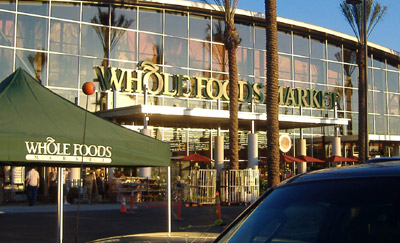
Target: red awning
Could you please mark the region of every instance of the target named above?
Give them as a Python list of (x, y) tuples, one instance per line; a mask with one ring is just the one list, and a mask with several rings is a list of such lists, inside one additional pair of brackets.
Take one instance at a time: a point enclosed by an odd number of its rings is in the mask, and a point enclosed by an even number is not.
[(194, 153), (187, 156), (184, 156), (180, 158), (178, 158), (178, 160), (187, 161), (204, 162), (209, 162), (213, 161), (209, 158), (205, 156), (201, 155), (197, 153)]
[(297, 156), (295, 157), (306, 162), (311, 163), (322, 163), (326, 162), (326, 161), (318, 159), (319, 158), (315, 158), (310, 156), (302, 155)]
[(281, 163), (285, 163), (286, 161), (286, 163), (299, 162), (305, 162), (305, 161), (288, 155), (280, 155), (280, 161)]
[(333, 156), (328, 158), (324, 161), (329, 162), (357, 162), (358, 160), (356, 159), (343, 157), (341, 156)]

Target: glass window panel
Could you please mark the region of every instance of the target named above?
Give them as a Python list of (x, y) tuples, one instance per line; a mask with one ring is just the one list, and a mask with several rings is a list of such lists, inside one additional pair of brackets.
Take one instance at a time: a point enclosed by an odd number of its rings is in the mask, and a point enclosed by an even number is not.
[(399, 73), (395, 72), (392, 72), (388, 71), (387, 74), (387, 79), (388, 91), (391, 92), (399, 92)]
[(386, 135), (387, 133), (387, 117), (383, 115), (376, 115), (375, 118), (375, 134), (380, 135)]
[(55, 20), (51, 20), (50, 43), (50, 50), (53, 51), (71, 54), (78, 54), (79, 36), (79, 24), (74, 23)]
[(345, 48), (343, 49), (344, 57), (343, 55), (343, 60), (345, 63), (356, 64), (357, 64), (357, 55), (355, 51)]
[(116, 36), (115, 40), (113, 42), (113, 46), (111, 46), (111, 58), (116, 59), (134, 61), (136, 60), (136, 36), (137, 32), (119, 29), (114, 29), (113, 27), (111, 32), (112, 32), (114, 36)]
[(398, 67), (398, 63), (393, 63), (388, 60), (387, 61), (387, 68), (388, 70), (399, 71)]
[(368, 113), (372, 113), (374, 112), (373, 109), (374, 111), (373, 99), (374, 95), (372, 91), (369, 91), (368, 94)]
[(128, 29), (136, 29), (137, 27), (137, 17), (136, 8), (134, 7), (113, 7), (111, 10), (111, 25), (115, 27), (127, 28)]
[(228, 74), (218, 73), (212, 73), (212, 77), (219, 80), (229, 80), (229, 78)]
[(139, 57), (138, 61), (142, 61), (145, 60), (150, 61), (156, 64), (162, 64), (162, 55), (163, 51), (162, 46), (162, 37), (160, 36), (149, 34), (143, 33), (139, 33)]
[(188, 23), (187, 15), (183, 13), (167, 12), (165, 15), (165, 34), (174, 36), (183, 37), (187, 37), (187, 21)]
[(311, 40), (311, 57), (315, 58), (324, 59), (326, 58), (325, 51), (325, 41), (318, 40), (312, 39)]
[(159, 33), (162, 33), (162, 12), (160, 11), (153, 10), (140, 8), (139, 11), (139, 29), (142, 30)]
[(110, 61), (110, 66), (113, 67), (123, 68), (127, 69), (136, 70), (138, 68), (137, 63), (138, 62), (133, 62), (119, 61), (114, 60)]
[(255, 48), (263, 50), (266, 50), (266, 30), (263, 28), (261, 28), (255, 27)]
[(210, 45), (209, 43), (194, 41), (190, 41), (189, 46), (189, 66), (193, 68), (204, 69), (208, 70), (211, 68), (210, 65)]
[(205, 16), (200, 16), (190, 15), (190, 25), (189, 32), (190, 38), (195, 38), (203, 40), (211, 40), (210, 31), (211, 31), (210, 18)]
[(251, 25), (239, 24), (235, 24), (236, 29), (241, 40), (240, 44), (238, 45), (245, 47), (253, 48), (253, 28)]
[(47, 48), (47, 19), (28, 16), (20, 15), (18, 16), (17, 31), (17, 47), (27, 48), (31, 49), (35, 49), (46, 50)]
[(284, 55), (279, 55), (278, 58), (279, 65), (278, 63), (279, 71), (279, 78), (282, 79), (292, 79), (291, 74), (291, 65), (292, 67), (291, 57), (289, 56)]
[(44, 85), (46, 85), (47, 76), (46, 75), (47, 61), (47, 57), (45, 53), (43, 52), (18, 51), (17, 51), (16, 54), (16, 68), (20, 67), (26, 70), (30, 75), (38, 80)]
[(367, 74), (368, 78), (367, 80), (368, 82), (368, 89), (373, 89), (372, 86), (372, 75), (373, 77), (372, 72), (372, 68), (368, 68), (368, 76)]
[(0, 12), (0, 45), (13, 46), (14, 36), (14, 23), (15, 15), (10, 13)]
[[(109, 54), (108, 53), (108, 46), (106, 42), (107, 42), (108, 38), (107, 38), (102, 34), (104, 33), (108, 33), (108, 29), (107, 27), (103, 27), (91, 25), (88, 25), (82, 24), (82, 39), (81, 54), (86, 55), (103, 58), (108, 58)], [(106, 59), (105, 64), (109, 63)]]
[(74, 56), (60, 55), (54, 54), (50, 54), (49, 71), (49, 80), (48, 85), (51, 86), (70, 88), (78, 88), (78, 57)]
[(223, 20), (213, 20), (212, 32), (213, 34), (213, 40), (214, 42), (218, 42), (223, 43), (223, 36), (225, 28), (225, 25)]
[(166, 65), (169, 65), (181, 67), (187, 67), (187, 58), (188, 56), (187, 51), (188, 49), (187, 44), (188, 46), (187, 40), (183, 39), (176, 38), (170, 37), (165, 37), (165, 47), (164, 49), (165, 61), (164, 61)]
[[(99, 58), (89, 58), (81, 57), (80, 60), (80, 81), (81, 83), (77, 86), (80, 87), (86, 82), (91, 81), (97, 79), (96, 75), (93, 69), (94, 67), (103, 65), (102, 64), (103, 60)], [(95, 84), (98, 85), (98, 83)]]
[(236, 52), (237, 56), (237, 60), (238, 72), (240, 75), (253, 75), (253, 71), (254, 65), (253, 66), (254, 55), (253, 57), (254, 54), (252, 49), (240, 48), (238, 48)]
[(65, 2), (61, 2), (53, 1), (52, 4), (51, 16), (59, 18), (75, 20), (79, 21), (80, 17), (80, 5), (79, 3)]
[(215, 71), (228, 72), (228, 55), (225, 49), (224, 45), (220, 45), (214, 44), (212, 46), (212, 70)]
[(311, 79), (312, 83), (315, 83), (326, 84), (326, 62), (317, 60), (311, 59)]
[(382, 114), (387, 114), (386, 103), (386, 94), (385, 96), (383, 92), (374, 92), (374, 101), (375, 113)]
[(337, 86), (342, 85), (342, 65), (337, 63), (328, 63), (328, 84), (331, 85), (335, 85)]
[(385, 75), (385, 71), (381, 70), (374, 69), (373, 71), (374, 75), (374, 89), (377, 90), (382, 91), (386, 90)]
[(191, 77), (205, 77), (209, 78), (211, 77), (211, 73), (206, 71), (190, 70), (189, 75)]
[(373, 62), (373, 67), (377, 68), (381, 68), (381, 69), (385, 68), (385, 65), (384, 60), (376, 59), (378, 58), (374, 57)]
[(387, 94), (388, 98), (388, 114), (393, 115), (400, 115), (400, 96), (397, 94), (389, 94), (391, 93)]
[(293, 35), (293, 53), (297, 55), (308, 56), (309, 56), (309, 46), (308, 37)]
[(18, 3), (18, 11), (28, 13), (42, 15), (47, 16), (48, 14), (48, 2), (46, 1), (31, 1), (19, 0)]
[(108, 6), (102, 5), (92, 5), (84, 4), (83, 7), (82, 16), (82, 20), (83, 22), (99, 24), (106, 25), (108, 26), (110, 21), (109, 19), (110, 15), (109, 14), (110, 10)]
[(358, 114), (356, 113), (346, 113), (346, 118), (350, 119), (349, 125), (347, 127), (347, 131), (349, 135), (357, 135), (358, 133)]
[(399, 127), (400, 121), (400, 117), (389, 117), (389, 134), (392, 135), (400, 135), (400, 125)]
[(358, 87), (358, 67), (354, 65), (349, 65), (345, 64), (344, 67), (345, 86), (346, 87), (351, 87), (355, 88)]
[(344, 89), (344, 96), (345, 98), (344, 102), (346, 106), (345, 109), (348, 111), (358, 111), (358, 93), (356, 89)]
[(255, 57), (254, 70), (254, 75), (257, 77), (266, 77), (266, 52), (264, 51), (255, 50), (254, 53)]
[(328, 59), (331, 60), (338, 61), (342, 61), (342, 51), (340, 46), (339, 45), (329, 44), (328, 42)]
[(0, 1), (0, 9), (3, 9), (10, 10), (14, 11), (15, 9), (16, 3), (15, 5), (15, 0), (12, 0), (8, 1)]
[(294, 79), (297, 81), (309, 82), (309, 59), (307, 58), (294, 57)]
[(12, 71), (13, 64), (13, 60), (14, 52), (12, 49), (0, 48), (0, 82), (10, 75)]
[[(76, 99), (79, 93), (77, 90), (69, 90), (53, 88), (50, 88), (53, 92), (66, 99), (73, 103), (75, 103), (75, 99)], [(86, 101), (86, 96), (85, 99)]]
[(278, 31), (278, 51), (280, 52), (289, 53), (290, 55), (291, 51), (291, 34), (289, 33), (282, 32)]

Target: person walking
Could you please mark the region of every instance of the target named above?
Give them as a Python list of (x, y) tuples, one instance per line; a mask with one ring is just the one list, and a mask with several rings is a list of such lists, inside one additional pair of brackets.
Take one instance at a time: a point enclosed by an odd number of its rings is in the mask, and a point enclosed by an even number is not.
[(51, 202), (56, 202), (57, 200), (57, 173), (55, 167), (51, 167), (51, 172), (49, 173), (48, 180), (48, 185)]
[(29, 205), (32, 206), (36, 203), (37, 194), (37, 190), (39, 186), (39, 181), (40, 179), (39, 174), (35, 168), (36, 167), (32, 167), (31, 170), (28, 171), (26, 179), (27, 197), (28, 197)]

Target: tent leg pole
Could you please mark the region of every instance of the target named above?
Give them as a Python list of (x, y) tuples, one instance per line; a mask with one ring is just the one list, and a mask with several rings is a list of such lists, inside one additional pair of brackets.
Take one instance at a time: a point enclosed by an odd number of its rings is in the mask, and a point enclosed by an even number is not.
[(172, 217), (171, 216), (171, 168), (172, 167), (168, 166), (168, 193), (167, 191), (168, 197), (168, 236), (170, 236), (171, 230)]
[(58, 220), (58, 226), (57, 241), (58, 243), (62, 243), (63, 241), (63, 178), (63, 169), (62, 167), (58, 167), (57, 179), (58, 181), (58, 202), (57, 206)]

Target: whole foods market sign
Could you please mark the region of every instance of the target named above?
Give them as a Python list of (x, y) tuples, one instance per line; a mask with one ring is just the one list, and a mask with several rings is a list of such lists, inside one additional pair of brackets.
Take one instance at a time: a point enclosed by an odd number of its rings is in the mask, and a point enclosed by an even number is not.
[(110, 146), (97, 145), (81, 144), (62, 143), (58, 142), (52, 137), (47, 137), (45, 141), (25, 141), (26, 154), (25, 159), (29, 161), (54, 161), (77, 162), (109, 163), (113, 162), (112, 161), (112, 147)]
[[(191, 77), (186, 75), (163, 73), (159, 72), (159, 67), (148, 61), (142, 61), (138, 66), (137, 70), (98, 66), (94, 67), (98, 80), (103, 91), (114, 90), (121, 92), (134, 93), (143, 93), (145, 88), (150, 95), (160, 95), (178, 97), (194, 98), (215, 100), (220, 99), (229, 101), (228, 89), (229, 80), (219, 80), (214, 78), (198, 77)], [(323, 91), (311, 89), (284, 87), (279, 87), (279, 105), (327, 109), (333, 109), (339, 93)], [(253, 83), (242, 81), (238, 81), (239, 97), (239, 102), (245, 103), (249, 103), (253, 97), (256, 103), (264, 103), (265, 97), (264, 91), (265, 89), (263, 85), (259, 83)]]

